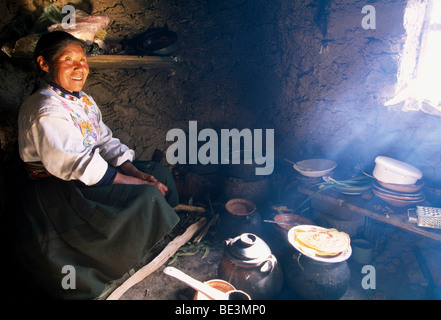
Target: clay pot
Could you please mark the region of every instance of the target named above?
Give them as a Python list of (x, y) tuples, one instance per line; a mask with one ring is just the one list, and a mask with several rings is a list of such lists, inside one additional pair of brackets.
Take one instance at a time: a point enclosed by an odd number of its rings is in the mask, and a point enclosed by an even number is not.
[(261, 239), (255, 235), (250, 233), (245, 233), (233, 239), (226, 240), (225, 245), (225, 250), (218, 269), (218, 274), (219, 278), (226, 280), (238, 289), (247, 292), (253, 300), (268, 299), (272, 299), (278, 295), (282, 288), (284, 279), (282, 270), (267, 244)]
[(307, 256), (302, 254), (294, 249), (291, 259), (287, 259), (284, 266), (284, 271), (285, 278), (291, 290), (303, 298), (313, 300), (335, 300), (341, 298), (346, 292), (349, 286), (350, 278), (350, 270), (347, 261), (332, 263), (313, 260)]
[(253, 233), (259, 235), (262, 233), (262, 222), (260, 213), (258, 212), (254, 203), (246, 199), (236, 198), (238, 199), (232, 199), (226, 203), (225, 207), (226, 211), (220, 217), (220, 233), (226, 238), (233, 238), (244, 233)]

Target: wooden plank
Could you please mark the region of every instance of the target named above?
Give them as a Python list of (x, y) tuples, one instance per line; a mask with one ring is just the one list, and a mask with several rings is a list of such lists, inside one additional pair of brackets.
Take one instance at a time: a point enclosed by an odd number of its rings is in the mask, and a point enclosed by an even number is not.
[(206, 212), (205, 208), (196, 206), (182, 204), (178, 204), (175, 208), (174, 206), (174, 210), (178, 212), (180, 211), (193, 212), (205, 213)]
[(184, 233), (177, 237), (168, 244), (159, 255), (148, 264), (143, 267), (137, 271), (114, 291), (110, 295), (106, 300), (117, 300), (128, 290), (133, 286), (141, 281), (149, 275), (154, 272), (160, 267), (171, 257), (177, 252), (179, 248), (188, 242), (206, 223), (206, 219), (203, 217), (197, 222), (189, 226)]
[(93, 57), (89, 57), (87, 60), (90, 68), (140, 68), (138, 67), (146, 68), (150, 68), (166, 66), (170, 66), (174, 63), (179, 62), (179, 59), (173, 57), (147, 56), (123, 55), (98, 55)]
[[(166, 67), (170, 67), (181, 62), (180, 57), (162, 56), (146, 56), (124, 55), (98, 55), (96, 56), (87, 58), (88, 64), (91, 69), (106, 69), (129, 68), (141, 68), (146, 69)], [(21, 67), (32, 67), (32, 59), (24, 57), (14, 57), (10, 60), (15, 64)]]
[[(317, 194), (313, 197), (318, 201), (326, 202), (335, 205), (339, 206), (342, 208), (368, 217), (400, 228), (411, 232), (425, 236), (438, 241), (441, 241), (441, 230), (420, 227), (415, 224), (408, 221), (406, 209), (400, 208), (394, 208), (394, 213), (389, 214), (387, 215), (373, 211), (374, 201), (363, 200), (361, 197), (353, 198), (348, 198), (348, 196), (334, 194), (328, 190)], [(309, 196), (315, 192), (302, 186), (298, 186), (298, 191)], [(339, 199), (336, 198), (338, 195)]]

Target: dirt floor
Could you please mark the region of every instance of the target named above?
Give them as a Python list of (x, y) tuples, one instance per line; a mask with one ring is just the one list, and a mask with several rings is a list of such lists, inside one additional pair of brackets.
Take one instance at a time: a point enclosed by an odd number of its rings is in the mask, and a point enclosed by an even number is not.
[[(392, 227), (379, 229), (381, 236), (375, 249), (370, 264), (374, 266), (376, 271), (376, 288), (367, 290), (362, 288), (362, 280), (365, 275), (362, 271), (362, 265), (350, 258), (348, 262), (351, 272), (351, 281), (347, 291), (340, 300), (366, 300), (375, 299), (398, 300), (415, 300), (440, 299), (436, 282), (433, 271), (420, 263), (422, 259), (417, 259), (421, 252), (429, 251), (434, 252), (440, 257), (440, 244)], [(205, 281), (218, 278), (218, 267), (224, 252), (224, 238), (219, 232), (219, 224), (211, 228), (209, 233), (199, 245), (195, 245), (190, 242), (181, 248), (176, 255), (143, 280), (126, 291), (120, 300), (190, 300), (194, 298), (195, 290), (178, 280), (164, 274), (163, 271), (166, 266), (171, 265), (198, 280)], [(200, 214), (186, 213), (181, 216), (184, 221), (175, 232), (179, 233), (185, 231), (185, 228), (199, 218)], [(303, 298), (292, 292), (286, 284), (275, 300), (302, 300)], [(273, 241), (276, 237), (271, 224), (265, 224), (264, 232), (265, 240), (275, 254), (278, 249), (273, 247)], [(168, 238), (158, 245), (151, 254), (138, 266), (141, 267), (153, 259), (166, 245), (172, 238)], [(131, 274), (127, 274), (112, 284), (112, 290), (120, 285), (129, 278)], [(98, 298), (104, 300), (110, 293)]]

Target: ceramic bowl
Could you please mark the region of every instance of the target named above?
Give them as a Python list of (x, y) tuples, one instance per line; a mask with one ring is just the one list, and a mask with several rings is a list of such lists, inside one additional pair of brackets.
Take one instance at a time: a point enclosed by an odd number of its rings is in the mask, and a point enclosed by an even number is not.
[(330, 173), (334, 169), (336, 168), (337, 164), (335, 161), (326, 159), (310, 159), (304, 160), (298, 162), (293, 165), (293, 168), (301, 174), (308, 177), (321, 177)]
[(226, 210), (232, 214), (240, 216), (247, 215), (249, 215), (256, 211), (256, 207), (254, 203), (246, 199), (236, 198), (238, 199), (232, 199), (227, 202), (225, 206)]
[(387, 183), (409, 185), (414, 185), (418, 180), (422, 178), (422, 172), (418, 169), (407, 163), (391, 158), (383, 156), (377, 156), (375, 160), (376, 164), (373, 171), (373, 175), (376, 179)]
[(424, 192), (420, 191), (416, 193), (405, 193), (390, 191), (389, 190), (373, 186), (373, 189), (372, 189), (375, 194), (380, 194), (386, 196), (386, 197), (395, 198), (402, 200), (412, 200), (419, 199), (423, 197), (423, 193)]
[(422, 193), (420, 197), (411, 198), (407, 197), (398, 198), (400, 197), (392, 197), (384, 193), (380, 192), (378, 192), (374, 187), (373, 189), (373, 193), (378, 197), (387, 203), (395, 207), (405, 207), (416, 204), (422, 202), (426, 199), (425, 195), (423, 194)]
[[(203, 282), (214, 288), (225, 293), (229, 291), (236, 290), (234, 286), (228, 282), (220, 279), (214, 279)], [(210, 298), (206, 295), (198, 291), (196, 291), (196, 292), (193, 299), (196, 300), (213, 300)]]
[(417, 182), (416, 184), (410, 185), (395, 184), (387, 183), (377, 180), (375, 180), (376, 183), (385, 188), (393, 191), (400, 192), (409, 193), (413, 193), (418, 191), (424, 186), (424, 182)]

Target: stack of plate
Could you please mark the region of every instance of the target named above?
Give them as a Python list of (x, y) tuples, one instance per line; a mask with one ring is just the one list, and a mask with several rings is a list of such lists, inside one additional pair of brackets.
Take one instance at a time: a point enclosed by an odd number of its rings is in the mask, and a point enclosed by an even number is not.
[(423, 183), (419, 182), (423, 175), (421, 171), (409, 164), (393, 158), (382, 156), (377, 156), (375, 160), (376, 164), (373, 173), (374, 179), (372, 190), (374, 194), (389, 204), (396, 207), (405, 207), (419, 203), (425, 200), (426, 198), (422, 191)]
[(389, 204), (396, 207), (404, 207), (416, 204), (421, 202), (427, 199), (422, 191), (423, 184), (422, 182), (411, 185), (399, 184), (386, 183), (376, 179), (373, 182), (372, 190), (374, 194)]

